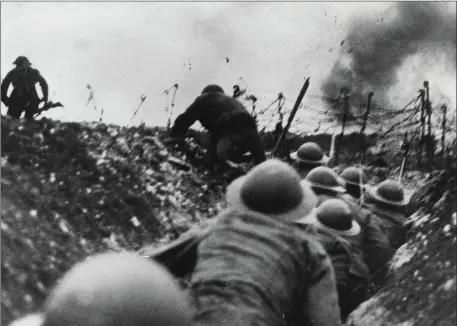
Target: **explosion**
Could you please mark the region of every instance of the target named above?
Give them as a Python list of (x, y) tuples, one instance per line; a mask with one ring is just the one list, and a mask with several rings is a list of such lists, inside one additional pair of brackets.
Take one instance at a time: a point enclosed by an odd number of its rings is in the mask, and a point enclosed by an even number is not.
[(351, 21), (347, 37), (341, 44), (340, 57), (335, 63), (329, 75), (323, 83), (322, 88), (324, 95), (330, 98), (336, 98), (343, 87), (349, 90), (352, 103), (359, 106), (364, 106), (369, 91), (376, 91), (375, 102), (384, 107), (388, 107), (390, 102), (386, 95), (389, 90), (398, 83), (398, 72), (407, 59), (417, 54), (428, 55), (444, 54), (455, 72), (456, 61), (456, 29), (455, 12), (450, 12), (447, 4), (431, 2), (396, 2), (392, 8), (376, 18), (358, 18)]

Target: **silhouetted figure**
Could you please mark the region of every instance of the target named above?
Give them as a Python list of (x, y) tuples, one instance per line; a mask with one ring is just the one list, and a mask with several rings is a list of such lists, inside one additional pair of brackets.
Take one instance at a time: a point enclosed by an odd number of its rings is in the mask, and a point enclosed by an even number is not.
[(242, 103), (230, 96), (225, 95), (223, 89), (217, 85), (208, 85), (185, 112), (177, 117), (170, 132), (170, 137), (183, 137), (189, 128), (198, 120), (203, 127), (209, 131), (209, 134), (199, 138), (200, 145), (208, 149), (208, 165), (214, 165), (218, 159), (222, 161), (226, 159), (233, 161), (239, 160), (243, 154), (250, 151), (256, 164), (263, 162), (266, 158), (263, 145), (260, 138), (254, 118), (251, 116)]
[[(47, 104), (48, 98), (48, 84), (37, 69), (31, 68), (31, 63), (25, 56), (20, 56), (12, 63), (17, 66), (7, 74), (1, 85), (1, 100), (8, 108), (7, 115), (18, 119), (25, 110), (25, 118), (29, 120), (33, 119), (34, 115), (38, 110), (39, 103), (43, 101)], [(39, 83), (42, 89), (43, 95), (43, 99), (40, 100), (36, 91), (35, 84)], [(10, 84), (12, 84), (14, 88), (9, 98), (7, 94)]]

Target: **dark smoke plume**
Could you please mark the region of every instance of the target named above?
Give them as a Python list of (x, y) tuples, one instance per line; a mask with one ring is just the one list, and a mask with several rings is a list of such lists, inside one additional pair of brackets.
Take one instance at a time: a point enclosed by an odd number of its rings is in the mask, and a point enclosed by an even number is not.
[[(394, 7), (375, 19), (357, 19), (350, 25), (349, 32), (345, 40), (341, 45), (341, 57), (334, 65), (331, 72), (322, 85), (323, 94), (331, 98), (337, 98), (342, 87), (349, 89), (352, 103), (363, 107), (368, 93), (374, 89), (377, 103), (387, 107), (389, 102), (385, 96), (390, 87), (394, 86), (398, 81), (397, 72), (406, 59), (418, 53), (425, 54), (444, 53), (450, 61), (455, 69), (456, 51), (456, 27), (455, 14), (449, 13), (449, 9), (443, 3), (425, 2), (396, 2)], [(350, 66), (343, 64), (343, 57), (349, 58)], [(416, 87), (421, 85), (412, 85), (412, 89)]]

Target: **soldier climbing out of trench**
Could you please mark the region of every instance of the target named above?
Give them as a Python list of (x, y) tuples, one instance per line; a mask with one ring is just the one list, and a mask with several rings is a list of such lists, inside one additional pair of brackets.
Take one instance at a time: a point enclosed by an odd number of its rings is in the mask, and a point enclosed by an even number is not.
[(266, 158), (263, 145), (258, 132), (257, 126), (254, 120), (241, 102), (230, 96), (226, 95), (221, 87), (217, 85), (208, 85), (203, 90), (201, 95), (197, 97), (193, 103), (187, 108), (185, 112), (177, 117), (171, 129), (169, 136), (175, 139), (183, 138), (190, 127), (198, 120), (204, 128), (208, 130), (208, 134), (193, 136), (199, 144), (207, 149), (208, 153), (206, 160), (206, 164), (210, 167), (215, 165), (215, 163), (222, 163), (228, 160), (236, 162), (240, 160), (243, 154), (250, 152), (256, 164), (263, 162)]
[[(1, 85), (1, 100), (8, 108), (7, 115), (18, 120), (25, 110), (25, 118), (28, 120), (32, 120), (34, 116), (38, 111), (38, 107), (41, 102), (48, 103), (48, 85), (46, 81), (37, 69), (32, 68), (29, 60), (24, 56), (20, 56), (12, 63), (17, 66), (7, 74)], [(43, 97), (40, 101), (35, 87), (36, 83), (39, 83), (42, 89)], [(7, 94), (11, 83), (13, 86), (13, 90), (9, 98)]]

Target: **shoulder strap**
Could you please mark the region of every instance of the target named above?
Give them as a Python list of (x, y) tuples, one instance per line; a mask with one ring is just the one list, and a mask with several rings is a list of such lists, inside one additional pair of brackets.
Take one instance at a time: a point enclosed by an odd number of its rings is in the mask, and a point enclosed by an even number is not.
[(156, 247), (150, 246), (143, 248), (139, 251), (140, 255), (146, 258), (152, 259), (162, 264), (176, 277), (180, 278), (190, 273), (194, 270), (197, 260), (198, 246), (200, 242), (209, 232), (209, 228), (203, 229), (192, 229), (185, 233), (178, 239), (168, 244), (158, 248)]

